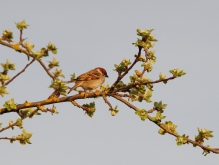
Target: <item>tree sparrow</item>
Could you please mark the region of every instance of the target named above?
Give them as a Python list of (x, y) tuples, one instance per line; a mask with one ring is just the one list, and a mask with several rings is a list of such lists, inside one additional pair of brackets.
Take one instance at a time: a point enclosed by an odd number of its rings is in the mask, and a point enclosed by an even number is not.
[(83, 74), (82, 74), (75, 79), (75, 85), (69, 90), (68, 94), (73, 90), (77, 88), (78, 87), (82, 87), (86, 93), (86, 90), (93, 90), (97, 88), (102, 84), (104, 83), (105, 79), (105, 77), (108, 77), (107, 73), (105, 69), (100, 67), (98, 67), (94, 69), (87, 72)]

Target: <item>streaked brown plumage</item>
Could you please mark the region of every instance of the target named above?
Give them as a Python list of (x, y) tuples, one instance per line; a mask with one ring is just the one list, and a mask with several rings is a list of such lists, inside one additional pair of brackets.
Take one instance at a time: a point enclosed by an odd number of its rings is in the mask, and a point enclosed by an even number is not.
[(73, 90), (77, 88), (78, 87), (82, 87), (86, 93), (86, 90), (93, 90), (97, 88), (102, 84), (104, 83), (105, 79), (105, 77), (108, 77), (107, 73), (105, 69), (100, 67), (98, 67), (96, 68), (91, 70), (83, 74), (82, 74), (75, 79), (75, 85), (69, 90), (68, 94)]

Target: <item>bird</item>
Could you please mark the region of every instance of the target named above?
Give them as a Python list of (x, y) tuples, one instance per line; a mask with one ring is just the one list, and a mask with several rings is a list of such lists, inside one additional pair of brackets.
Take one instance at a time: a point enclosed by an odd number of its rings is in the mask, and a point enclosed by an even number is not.
[(68, 94), (73, 90), (74, 90), (78, 87), (82, 87), (86, 93), (87, 90), (93, 90), (97, 88), (104, 83), (105, 79), (105, 77), (108, 77), (107, 73), (105, 69), (100, 67), (98, 67), (96, 68), (91, 70), (87, 72), (82, 74), (75, 79), (74, 78), (75, 82), (75, 85), (69, 90)]

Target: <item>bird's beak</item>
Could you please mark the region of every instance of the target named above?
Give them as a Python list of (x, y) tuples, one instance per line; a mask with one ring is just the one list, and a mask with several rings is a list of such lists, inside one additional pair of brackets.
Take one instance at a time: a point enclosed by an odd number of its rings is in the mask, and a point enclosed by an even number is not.
[(108, 78), (108, 75), (105, 76)]

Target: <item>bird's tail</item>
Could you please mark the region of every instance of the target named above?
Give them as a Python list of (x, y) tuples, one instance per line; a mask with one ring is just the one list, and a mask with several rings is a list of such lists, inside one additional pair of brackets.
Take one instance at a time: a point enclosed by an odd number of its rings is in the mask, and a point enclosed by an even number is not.
[(74, 86), (69, 90), (68, 94), (73, 90), (77, 88), (76, 84), (75, 86)]

